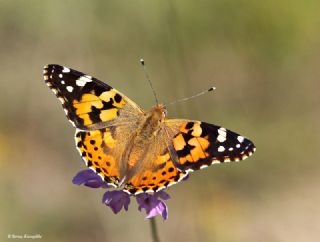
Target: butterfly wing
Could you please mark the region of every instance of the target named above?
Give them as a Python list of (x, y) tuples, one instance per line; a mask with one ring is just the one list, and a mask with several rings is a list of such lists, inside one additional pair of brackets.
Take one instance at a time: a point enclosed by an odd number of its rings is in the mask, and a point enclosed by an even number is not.
[(62, 104), (69, 121), (77, 128), (75, 138), (77, 148), (80, 154), (87, 166), (98, 174), (109, 184), (115, 186), (119, 184), (120, 177), (119, 164), (121, 159), (120, 155), (122, 154), (130, 139), (131, 132), (137, 128), (137, 121), (143, 114), (143, 110), (136, 104), (124, 95), (111, 87), (95, 78), (69, 68), (58, 65), (49, 65), (44, 67), (44, 78), (46, 83), (56, 95)]
[(172, 136), (172, 151), (177, 168), (181, 170), (189, 172), (207, 167), (213, 164), (243, 160), (252, 155), (256, 149), (253, 143), (248, 139), (234, 132), (219, 126), (198, 121), (171, 119), (173, 120), (167, 119), (165, 123), (170, 139)]
[(125, 186), (124, 190), (132, 194), (137, 194), (143, 192), (155, 192), (177, 183), (182, 180), (189, 172), (207, 167), (212, 164), (243, 160), (254, 153), (255, 147), (251, 141), (236, 133), (219, 126), (197, 121), (173, 119), (164, 120), (161, 131), (157, 135), (152, 142), (153, 145), (149, 148), (144, 162), (145, 166), (131, 178)]
[(131, 139), (130, 137), (132, 134), (132, 130), (136, 128), (134, 123), (130, 123), (132, 124), (119, 125), (101, 129), (87, 131), (77, 130), (75, 137), (76, 145), (81, 157), (87, 166), (94, 171), (107, 183), (115, 187), (118, 187), (121, 179), (121, 171), (120, 162), (122, 159), (121, 155), (124, 153), (127, 146)]
[(150, 139), (150, 145), (144, 150), (142, 154), (138, 155), (137, 157), (134, 155), (130, 158), (129, 163), (135, 164), (137, 169), (134, 170), (134, 175), (132, 176), (129, 175), (130, 179), (126, 183), (123, 190), (131, 194), (138, 194), (144, 192), (156, 192), (175, 184), (180, 181), (187, 176), (187, 172), (179, 170), (175, 165), (175, 163), (170, 153), (169, 142), (165, 129), (161, 129), (157, 134)]
[(135, 103), (115, 89), (93, 77), (69, 68), (58, 65), (52, 64), (44, 67), (44, 79), (46, 83), (56, 95), (62, 104), (68, 119), (77, 128), (83, 130), (94, 130), (114, 125), (115, 123), (126, 122), (136, 119), (144, 111)]

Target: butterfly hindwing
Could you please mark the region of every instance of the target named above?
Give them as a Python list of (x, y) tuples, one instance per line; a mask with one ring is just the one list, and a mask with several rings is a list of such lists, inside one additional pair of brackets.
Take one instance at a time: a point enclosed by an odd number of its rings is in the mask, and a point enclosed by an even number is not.
[(82, 130), (92, 130), (112, 125), (113, 124), (122, 120), (128, 120), (133, 118), (137, 115), (142, 113), (142, 110), (132, 101), (124, 95), (111, 87), (95, 78), (72, 69), (58, 65), (51, 64), (44, 67), (44, 77), (45, 81), (61, 102), (68, 118), (75, 127)]
[(75, 137), (76, 145), (81, 157), (87, 166), (98, 174), (99, 174), (102, 179), (110, 185), (117, 186), (119, 182), (119, 169), (114, 156), (111, 154), (109, 154), (105, 151), (110, 147), (114, 147), (115, 141), (113, 137), (109, 128), (99, 130), (85, 131), (77, 130)]
[(128, 123), (116, 125), (100, 129), (84, 131), (77, 128), (75, 138), (77, 148), (82, 158), (87, 166), (98, 174), (106, 182), (114, 187), (118, 187), (123, 176), (121, 172), (123, 169), (123, 155), (130, 145), (134, 132), (131, 131), (137, 129), (136, 122), (128, 122)]
[[(126, 184), (124, 188), (125, 191), (131, 194), (138, 194), (144, 192), (156, 192), (166, 188), (179, 182), (187, 175), (187, 172), (182, 171), (178, 169), (175, 165), (173, 160), (167, 148), (165, 148), (163, 153), (156, 152), (152, 153), (145, 158), (149, 161), (149, 165), (133, 176)], [(161, 144), (156, 142), (154, 145), (159, 147), (160, 146), (165, 145), (165, 141)]]
[(182, 120), (166, 120), (167, 127), (174, 133), (172, 144), (177, 156), (177, 162), (176, 164), (179, 169), (186, 171), (191, 171), (204, 168), (213, 164), (243, 160), (252, 155), (255, 150), (254, 144), (246, 138), (234, 132), (219, 126), (198, 121)]

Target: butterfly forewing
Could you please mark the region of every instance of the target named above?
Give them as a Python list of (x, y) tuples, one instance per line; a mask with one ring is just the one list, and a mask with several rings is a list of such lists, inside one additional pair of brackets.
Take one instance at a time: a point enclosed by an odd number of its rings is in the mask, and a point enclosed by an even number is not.
[(45, 81), (61, 102), (69, 120), (76, 128), (83, 130), (92, 130), (109, 126), (121, 122), (130, 121), (136, 118), (136, 116), (142, 113), (142, 110), (137, 105), (124, 95), (106, 84), (93, 77), (69, 68), (53, 64), (44, 67), (44, 77)]
[(213, 164), (243, 160), (252, 155), (255, 150), (254, 144), (246, 138), (234, 132), (219, 126), (198, 121), (184, 120), (166, 120), (166, 125), (171, 132), (173, 149), (175, 150), (177, 158), (177, 167), (181, 169), (181, 170), (190, 171), (201, 169)]

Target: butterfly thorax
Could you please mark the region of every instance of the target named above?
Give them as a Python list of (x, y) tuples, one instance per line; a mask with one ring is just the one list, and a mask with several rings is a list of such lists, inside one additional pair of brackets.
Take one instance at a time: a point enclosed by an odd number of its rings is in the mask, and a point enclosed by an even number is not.
[(138, 121), (138, 127), (131, 135), (130, 140), (123, 154), (121, 159), (120, 174), (120, 179), (122, 184), (131, 179), (134, 175), (152, 167), (152, 163), (148, 160), (150, 152), (150, 145), (154, 143), (157, 137), (157, 135), (162, 128), (162, 124), (165, 118), (166, 114), (166, 110), (164, 106), (160, 104), (155, 106), (150, 110), (144, 113)]
[(144, 118), (145, 117), (141, 123), (139, 133), (142, 137), (143, 136), (148, 139), (153, 138), (155, 137), (161, 128), (161, 124), (164, 120), (166, 115), (166, 110), (164, 106), (160, 104), (155, 106), (149, 111), (144, 114)]

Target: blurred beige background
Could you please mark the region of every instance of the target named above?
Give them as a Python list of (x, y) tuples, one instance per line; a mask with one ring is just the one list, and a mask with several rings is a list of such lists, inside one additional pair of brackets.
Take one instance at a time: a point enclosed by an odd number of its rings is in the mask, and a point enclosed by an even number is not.
[(169, 107), (169, 117), (191, 118), (222, 125), (252, 139), (258, 148), (256, 154), (245, 162), (214, 166), (191, 175), (189, 180), (169, 189), (169, 221), (157, 220), (162, 241), (276, 242), (319, 241), (320, 232), (319, 155), (319, 126), (320, 26), (319, 1), (291, 1), (287, 0), (249, 1), (216, 0), (212, 1), (171, 0), (76, 1), (0, 0), (0, 7), (0, 175), (0, 241), (6, 241), (8, 234), (42, 234), (42, 241), (151, 241), (148, 221), (144, 219), (145, 214), (138, 211), (135, 200), (131, 202), (129, 211), (115, 215), (100, 202), (104, 191), (74, 186), (70, 180), (84, 166), (75, 148), (73, 138), (74, 130), (67, 120), (59, 102), (44, 83), (42, 75), (43, 65), (50, 63), (65, 65), (97, 77), (124, 93), (148, 110), (154, 103), (154, 99), (139, 63), (141, 56), (146, 60), (153, 84), (161, 100), (169, 101), (196, 93), (213, 85), (217, 87), (216, 92)]

